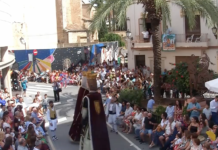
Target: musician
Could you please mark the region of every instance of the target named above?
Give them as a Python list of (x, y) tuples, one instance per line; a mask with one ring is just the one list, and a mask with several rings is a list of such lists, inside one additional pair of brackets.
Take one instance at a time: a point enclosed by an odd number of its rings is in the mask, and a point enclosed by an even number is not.
[(87, 76), (87, 81), (90, 92), (88, 95), (83, 98), (82, 119), (82, 133), (80, 141), (80, 150), (110, 150), (110, 145), (106, 123), (106, 120), (102, 101), (101, 94), (97, 92), (97, 85), (96, 80), (97, 74), (93, 73), (88, 73)]
[(73, 142), (79, 142), (82, 128), (81, 126), (82, 116), (81, 112), (82, 108), (82, 101), (83, 97), (89, 93), (89, 91), (87, 86), (87, 82), (86, 73), (88, 72), (82, 72), (82, 81), (81, 86), (78, 93), (76, 105), (74, 113), (74, 117), (73, 122), (70, 129), (69, 134), (70, 137)]

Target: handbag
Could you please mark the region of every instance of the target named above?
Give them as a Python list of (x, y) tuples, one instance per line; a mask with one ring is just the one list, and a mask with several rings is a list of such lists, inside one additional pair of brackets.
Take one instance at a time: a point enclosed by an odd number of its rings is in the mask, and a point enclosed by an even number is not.
[(63, 89), (59, 88), (58, 87), (57, 92), (62, 92), (62, 90)]

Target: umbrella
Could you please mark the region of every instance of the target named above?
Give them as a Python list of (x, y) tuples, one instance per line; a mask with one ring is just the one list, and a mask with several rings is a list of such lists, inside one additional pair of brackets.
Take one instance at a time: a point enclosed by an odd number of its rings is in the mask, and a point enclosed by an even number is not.
[(209, 91), (216, 92), (218, 93), (218, 78), (207, 82), (205, 82), (205, 86)]

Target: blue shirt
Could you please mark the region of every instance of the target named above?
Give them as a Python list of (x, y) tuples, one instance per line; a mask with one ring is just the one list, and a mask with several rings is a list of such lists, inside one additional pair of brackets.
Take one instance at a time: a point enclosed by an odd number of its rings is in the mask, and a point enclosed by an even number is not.
[(38, 123), (42, 121), (40, 118), (39, 119), (37, 113), (32, 112), (31, 115), (32, 117), (36, 119), (36, 123)]
[(107, 98), (104, 104), (106, 105), (110, 103), (111, 99), (111, 97), (110, 97), (108, 98)]
[(21, 83), (23, 89), (25, 90), (27, 87), (26, 85), (27, 81), (26, 80)]
[(153, 109), (153, 104), (154, 106), (155, 102), (153, 99), (150, 99), (147, 104), (147, 108), (149, 109)]
[[(194, 103), (189, 103), (187, 109), (188, 110), (193, 108), (194, 107), (198, 108), (196, 109), (201, 109), (201, 107), (199, 103), (192, 104)], [(197, 116), (195, 117), (199, 117), (200, 113), (200, 112), (196, 110), (192, 110), (194, 111), (191, 111), (190, 117)]]

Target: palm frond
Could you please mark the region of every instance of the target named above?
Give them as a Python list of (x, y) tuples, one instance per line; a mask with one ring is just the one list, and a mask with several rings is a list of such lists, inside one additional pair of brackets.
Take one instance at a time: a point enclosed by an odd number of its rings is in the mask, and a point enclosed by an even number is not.
[(93, 31), (101, 28), (102, 24), (113, 9), (118, 9), (118, 13), (116, 17), (117, 17), (118, 25), (120, 26), (124, 26), (124, 24), (126, 21), (126, 10), (129, 5), (131, 5), (131, 3), (135, 0), (110, 0), (105, 3), (104, 3), (102, 7), (97, 10), (92, 20), (92, 22), (90, 26), (90, 30)]

